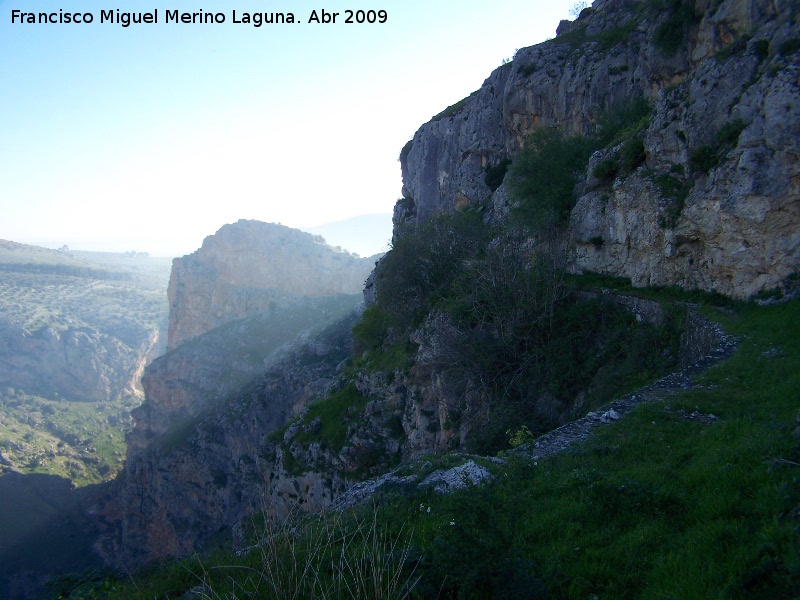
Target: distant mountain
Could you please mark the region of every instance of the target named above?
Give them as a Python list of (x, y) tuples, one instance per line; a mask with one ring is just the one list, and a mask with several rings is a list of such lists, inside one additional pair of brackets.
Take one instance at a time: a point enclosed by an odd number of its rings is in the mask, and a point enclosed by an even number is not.
[(382, 213), (380, 214), (367, 214), (340, 221), (309, 228), (301, 228), (301, 230), (324, 237), (327, 243), (333, 246), (339, 246), (349, 251), (366, 257), (385, 252), (389, 249), (389, 245), (392, 235), (392, 213)]
[(215, 234), (205, 238), (202, 247), (191, 254), (174, 260), (168, 291), (170, 307), (168, 349), (174, 349), (183, 342), (228, 322), (272, 310), (294, 298), (361, 294), (364, 284), (374, 265), (374, 260), (356, 257), (331, 247), (311, 234), (275, 224), (249, 220), (241, 220), (224, 226)]

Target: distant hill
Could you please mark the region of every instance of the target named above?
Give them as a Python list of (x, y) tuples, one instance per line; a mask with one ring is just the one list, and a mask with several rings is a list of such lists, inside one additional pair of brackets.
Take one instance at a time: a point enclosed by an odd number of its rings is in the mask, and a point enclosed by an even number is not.
[(382, 213), (380, 214), (367, 214), (340, 221), (309, 228), (301, 228), (301, 230), (317, 235), (321, 235), (331, 246), (339, 246), (349, 251), (366, 257), (385, 252), (389, 249), (389, 245), (392, 235), (392, 213)]

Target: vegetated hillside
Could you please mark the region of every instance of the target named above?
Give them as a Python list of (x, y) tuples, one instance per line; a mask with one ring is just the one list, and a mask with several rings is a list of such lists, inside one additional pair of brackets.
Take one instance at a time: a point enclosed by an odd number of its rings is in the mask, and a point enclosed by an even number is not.
[(70, 253), (3, 241), (0, 245), (0, 410), (0, 453), (4, 468), (24, 473), (36, 472), (65, 476), (80, 484), (111, 478), (119, 470), (125, 452), (124, 431), (131, 423), (128, 412), (142, 400), (139, 378), (149, 354), (158, 352), (159, 333), (166, 325), (166, 286), (170, 261), (138, 254)]
[[(799, 501), (794, 482), (796, 394), (796, 339), (775, 325), (797, 312), (797, 301), (765, 309), (731, 300), (754, 295), (785, 300), (795, 294), (798, 244), (798, 119), (778, 127), (799, 105), (795, 55), (799, 46), (798, 5), (739, 1), (676, 2), (607, 0), (588, 9), (553, 40), (518, 52), (513, 64), (499, 68), (477, 93), (434, 117), (402, 151), (404, 195), (396, 207), (393, 248), (377, 266), (366, 290), (369, 306), (353, 329), (354, 351), (327, 379), (324, 394), (297, 396), (298, 416), (284, 425), (247, 415), (241, 426), (193, 428), (193, 448), (164, 446), (138, 472), (141, 487), (128, 497), (128, 506), (143, 506), (119, 533), (126, 564), (211, 546), (211, 534), (200, 522), (232, 523), (232, 513), (219, 509), (243, 481), (266, 488), (264, 513), (280, 519), (330, 508), (358, 483), (394, 472), (374, 528), (364, 517), (312, 526), (308, 538), (257, 533), (248, 543), (239, 524), (216, 535), (263, 550), (244, 561), (250, 571), (234, 583), (268, 596), (275, 582), (278, 598), (304, 586), (308, 595), (333, 594), (364, 581), (414, 583), (419, 597), (513, 597), (522, 593), (569, 597), (658, 595), (704, 597), (723, 588), (732, 595), (797, 595), (798, 568), (793, 516)], [(702, 312), (747, 336), (734, 362), (707, 375), (708, 389), (688, 390), (673, 403), (640, 408), (569, 457), (544, 463), (521, 456), (497, 463), (500, 454), (702, 357), (714, 343), (697, 309), (687, 302), (708, 306)], [(449, 451), (484, 455), (454, 474), (463, 485), (495, 472), (495, 483), (444, 499), (417, 486)], [(172, 507), (151, 503), (160, 481), (200, 462), (223, 465)], [(372, 531), (386, 531), (390, 540), (405, 539), (395, 516), (422, 532), (405, 555), (384, 550)], [(369, 547), (383, 579), (346, 566)], [(183, 594), (188, 584), (178, 578), (153, 589)], [(314, 575), (276, 582), (285, 565)], [(730, 419), (705, 437), (694, 428), (716, 422), (712, 415)], [(220, 447), (244, 450), (236, 459), (214, 460)], [(714, 566), (681, 577), (682, 561)], [(298, 538), (321, 551), (294, 552)], [(353, 543), (342, 559), (339, 539)], [(241, 511), (240, 526), (253, 520), (249, 511)], [(164, 518), (148, 529), (151, 513)], [(524, 504), (524, 523), (513, 515)]]
[(123, 254), (57, 251), (0, 240), (0, 489), (0, 597), (43, 597), (42, 572), (80, 570), (101, 564), (91, 548), (94, 536), (85, 503), (92, 484), (113, 479), (122, 466), (126, 452), (125, 433), (132, 425), (130, 411), (144, 400), (138, 380), (149, 357), (161, 352), (165, 344), (159, 341), (159, 332), (166, 332), (167, 308), (166, 290), (171, 261), (134, 253)]

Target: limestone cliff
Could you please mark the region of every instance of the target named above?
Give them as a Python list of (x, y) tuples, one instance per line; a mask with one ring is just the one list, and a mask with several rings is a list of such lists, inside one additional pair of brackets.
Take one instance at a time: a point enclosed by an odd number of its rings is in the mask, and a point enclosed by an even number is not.
[(266, 311), (289, 298), (300, 296), (324, 296), (359, 293), (375, 262), (372, 258), (358, 258), (346, 252), (337, 251), (325, 244), (322, 238), (279, 225), (253, 221), (241, 220), (236, 223), (223, 226), (216, 234), (205, 239), (201, 248), (192, 254), (174, 260), (168, 292), (170, 310), (168, 350), (174, 349), (184, 342), (224, 323)]
[[(634, 172), (603, 187), (592, 181), (592, 169), (602, 159), (613, 157), (620, 148), (606, 148), (589, 163), (584, 184), (577, 188), (570, 232), (577, 253), (573, 269), (631, 277), (635, 285), (676, 285), (715, 291), (742, 298), (782, 285), (800, 264), (800, 73), (797, 58), (800, 24), (797, 1), (747, 0), (705, 0), (672, 3), (670, 10), (658, 10), (655, 3), (609, 0), (596, 2), (574, 22), (562, 22), (556, 39), (517, 51), (513, 61), (495, 70), (478, 91), (422, 126), (401, 153), (404, 199), (395, 207), (395, 223), (419, 221), (466, 205), (487, 205), (489, 218), (504, 218), (510, 201), (506, 183), (494, 191), (486, 183), (486, 168), (516, 158), (532, 131), (552, 125), (571, 135), (591, 132), (603, 113), (632, 97), (645, 96), (656, 108), (643, 137), (646, 162)], [(669, 173), (685, 187), (684, 204), (676, 207), (672, 195), (657, 183)], [(742, 133), (722, 152), (718, 135), (734, 122)], [(716, 152), (716, 163), (699, 170), (693, 160), (705, 152)], [(679, 18), (676, 11), (690, 9)]]
[[(211, 536), (261, 508), (266, 478), (260, 452), (265, 436), (283, 424), (313, 396), (322, 392), (350, 350), (349, 334), (365, 277), (375, 262), (332, 249), (320, 238), (281, 226), (251, 221), (240, 221), (207, 238), (197, 253), (175, 260), (169, 287), (170, 309), (169, 351), (149, 364), (141, 378), (146, 400), (133, 411), (134, 427), (127, 437), (127, 462), (113, 492), (98, 502), (95, 510), (107, 520), (108, 532), (100, 544), (109, 560), (131, 566), (170, 554), (180, 555), (206, 544)], [(348, 319), (331, 333), (319, 333), (340, 319)]]

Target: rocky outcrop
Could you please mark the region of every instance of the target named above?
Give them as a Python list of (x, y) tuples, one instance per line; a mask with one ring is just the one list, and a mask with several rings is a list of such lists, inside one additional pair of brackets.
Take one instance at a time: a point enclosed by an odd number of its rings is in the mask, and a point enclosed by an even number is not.
[[(635, 285), (673, 285), (710, 290), (741, 298), (782, 285), (785, 279), (797, 271), (800, 264), (800, 90), (800, 70), (796, 62), (777, 53), (770, 59), (757, 56), (754, 49), (759, 39), (777, 47), (792, 33), (787, 25), (773, 26), (761, 30), (738, 54), (727, 59), (710, 58), (702, 62), (684, 84), (659, 93), (655, 116), (644, 138), (647, 163), (629, 177), (616, 179), (609, 189), (592, 190), (580, 196), (572, 216), (571, 230), (577, 245), (576, 268), (631, 277)], [(686, 187), (683, 207), (677, 206), (663, 188), (667, 176)], [(719, 164), (704, 172), (692, 162), (701, 148), (717, 153)], [(742, 128), (735, 145), (725, 149), (717, 138), (732, 123)]]
[(369, 258), (358, 258), (346, 252), (337, 251), (327, 245), (322, 238), (280, 225), (242, 220), (222, 227), (216, 234), (206, 238), (201, 248), (192, 254), (174, 260), (168, 291), (170, 310), (168, 350), (174, 349), (185, 341), (230, 321), (261, 313), (294, 297), (303, 296), (324, 296), (359, 293), (376, 260)]
[[(363, 282), (374, 262), (332, 249), (321, 238), (282, 226), (241, 220), (208, 237), (197, 252), (174, 261), (170, 285), (170, 350), (149, 365), (141, 379), (146, 401), (132, 412), (135, 425), (127, 437), (127, 467), (118, 479), (114, 493), (99, 502), (96, 510), (107, 522), (108, 533), (100, 544), (109, 560), (130, 566), (169, 555), (180, 555), (204, 546), (213, 535), (264, 507), (269, 470), (263, 458), (265, 438), (299, 411), (311, 398), (323, 392), (350, 349), (350, 334)], [(325, 329), (341, 319), (340, 325)]]
[(157, 332), (153, 329), (149, 342), (144, 349), (132, 349), (116, 338), (99, 332), (91, 327), (71, 328), (61, 331), (46, 326), (34, 332), (12, 325), (0, 327), (0, 387), (10, 386), (46, 398), (98, 402), (113, 401), (125, 395), (133, 395), (144, 365), (145, 355), (157, 338)]
[[(682, 285), (744, 298), (780, 285), (797, 270), (800, 262), (800, 129), (800, 91), (796, 41), (800, 36), (797, 3), (762, 0), (698, 0), (694, 5), (697, 17), (674, 23), (669, 12), (626, 0), (605, 0), (584, 11), (575, 23), (563, 24), (556, 39), (517, 52), (513, 62), (496, 69), (477, 92), (422, 126), (401, 153), (404, 198), (395, 206), (395, 224), (420, 221), (467, 205), (486, 205), (488, 218), (503, 218), (508, 212), (509, 192), (503, 184), (494, 192), (486, 182), (486, 169), (517, 156), (528, 135), (539, 127), (556, 126), (569, 135), (590, 133), (602, 113), (632, 97), (643, 96), (653, 102), (656, 111), (643, 135), (646, 163), (633, 173), (605, 185), (592, 181), (592, 168), (601, 160), (613, 156), (620, 148), (603, 149), (588, 166), (584, 184), (578, 188), (569, 231), (576, 249), (574, 269), (630, 277), (635, 285)], [(665, 50), (663, 38), (672, 26), (679, 38), (674, 53)], [(739, 138), (721, 141), (719, 133), (741, 127)], [(683, 190), (666, 189), (664, 176), (672, 176)], [(698, 167), (696, 158), (713, 154), (711, 163)]]

